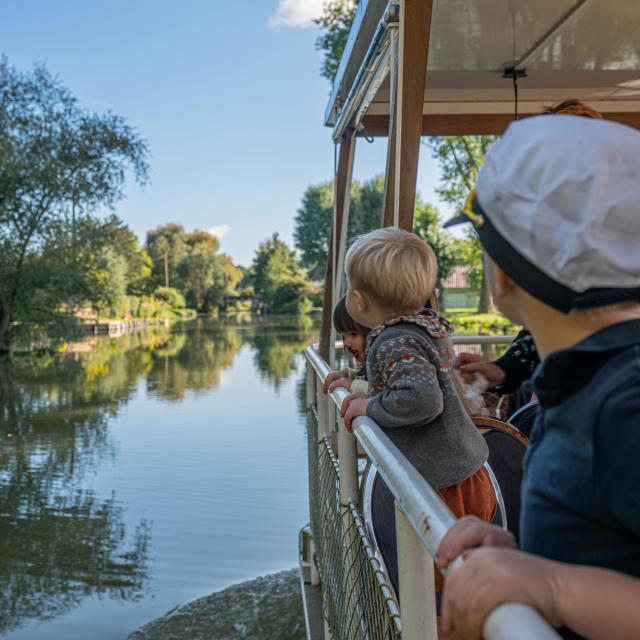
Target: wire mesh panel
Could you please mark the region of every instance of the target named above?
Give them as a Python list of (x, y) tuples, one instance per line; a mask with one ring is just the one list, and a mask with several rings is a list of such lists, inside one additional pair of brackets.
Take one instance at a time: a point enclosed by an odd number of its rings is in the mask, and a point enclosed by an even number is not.
[(340, 481), (339, 464), (328, 438), (318, 439), (318, 423), (316, 411), (312, 406), (308, 413), (309, 484), (312, 533), (315, 547), (315, 561), (321, 579), (325, 614), (332, 637), (336, 640), (393, 640), (401, 637), (399, 612), (394, 598), (366, 533), (363, 521), (356, 505), (340, 506)]

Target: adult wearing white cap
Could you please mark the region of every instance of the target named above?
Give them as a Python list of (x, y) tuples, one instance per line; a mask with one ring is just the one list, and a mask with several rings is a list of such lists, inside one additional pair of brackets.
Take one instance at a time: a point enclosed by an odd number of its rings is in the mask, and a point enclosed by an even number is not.
[(511, 125), (504, 137), (492, 147), (479, 174), (477, 189), (455, 222), (472, 222), (484, 247), (492, 293), (499, 309), (515, 322), (530, 328), (543, 361), (532, 383), (543, 407), (533, 430), (525, 464), (519, 547), (508, 533), (473, 519), (462, 519), (447, 536), (439, 551), (438, 562), (444, 566), (463, 551), (479, 545), (503, 547), (473, 551), (466, 562), (446, 581), (443, 617), (445, 628), (453, 626), (464, 638), (480, 638), (482, 623), (490, 611), (504, 601), (524, 601), (539, 609), (559, 629), (563, 638), (640, 638), (640, 369), (640, 133), (621, 124), (563, 115), (530, 118)]

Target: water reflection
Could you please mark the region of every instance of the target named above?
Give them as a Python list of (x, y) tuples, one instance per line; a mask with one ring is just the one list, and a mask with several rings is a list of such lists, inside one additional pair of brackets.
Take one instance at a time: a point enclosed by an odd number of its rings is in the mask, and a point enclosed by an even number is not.
[(240, 350), (249, 347), (262, 378), (276, 389), (297, 370), (297, 354), (316, 337), (313, 322), (292, 320), (281, 323), (254, 323), (245, 318), (227, 322), (198, 321), (170, 330), (164, 328), (115, 339), (97, 338), (69, 346), (68, 352), (53, 356), (36, 356), (0, 363), (0, 633), (5, 634), (32, 620), (51, 619), (81, 604), (84, 598), (99, 596), (122, 601), (138, 601), (148, 590), (152, 523), (143, 519), (131, 522), (125, 518), (126, 507), (114, 492), (106, 495), (91, 490), (91, 480), (104, 463), (117, 464), (118, 450), (109, 433), (109, 422), (142, 386), (151, 395), (172, 403), (180, 402), (188, 392), (203, 393), (216, 387)]

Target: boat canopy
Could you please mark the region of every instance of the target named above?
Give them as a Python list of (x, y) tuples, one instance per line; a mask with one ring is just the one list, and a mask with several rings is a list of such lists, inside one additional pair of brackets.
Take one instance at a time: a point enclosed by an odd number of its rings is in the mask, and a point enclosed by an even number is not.
[(325, 360), (332, 361), (334, 339), (331, 328), (331, 310), (343, 291), (343, 276), (355, 142), (359, 136), (388, 136), (383, 217), (380, 224), (412, 230), (421, 137), (427, 135), (501, 135), (512, 120), (541, 112), (542, 108), (574, 97), (601, 111), (605, 117), (640, 129), (640, 1), (634, 0), (360, 0), (325, 113), (325, 124), (332, 128), (332, 139), (339, 149), (336, 162), (334, 207), (325, 285), (320, 351)]
[[(568, 98), (578, 98), (593, 106), (609, 118), (640, 127), (640, 9), (637, 0), (454, 0), (432, 0), (422, 18), (428, 31), (427, 69), (423, 93), (422, 135), (500, 134), (515, 115), (514, 75), (517, 82), (518, 108), (520, 115), (540, 113), (543, 107)], [(334, 140), (338, 141), (347, 127), (357, 127), (361, 135), (373, 136), (388, 135), (392, 103), (393, 27), (399, 16), (399, 6), (384, 0), (361, 0), (325, 113), (325, 124), (334, 128)]]

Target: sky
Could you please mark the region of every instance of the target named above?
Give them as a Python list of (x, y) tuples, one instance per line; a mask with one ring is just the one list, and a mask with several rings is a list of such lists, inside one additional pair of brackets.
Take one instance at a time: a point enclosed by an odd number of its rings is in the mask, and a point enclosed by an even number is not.
[[(229, 2), (214, 0), (22, 0), (5, 5), (0, 23), (0, 51), (20, 70), (29, 70), (36, 62), (45, 64), (70, 89), (86, 109), (99, 112), (110, 110), (125, 117), (147, 142), (150, 150), (151, 184), (142, 189), (131, 181), (115, 211), (143, 241), (148, 230), (169, 222), (179, 222), (186, 230), (209, 229), (221, 239), (221, 250), (231, 255), (235, 262), (248, 267), (259, 243), (275, 232), (291, 244), (295, 215), (307, 186), (332, 179), (334, 150), (329, 129), (322, 124), (331, 84), (319, 74), (322, 55), (314, 46), (319, 33), (311, 20), (321, 12), (322, 0), (248, 0)], [(356, 149), (354, 179), (365, 180), (385, 171), (386, 139), (377, 139), (371, 144), (361, 139)], [(438, 176), (437, 165), (423, 145), (417, 188), (425, 199), (439, 205), (434, 190)]]

